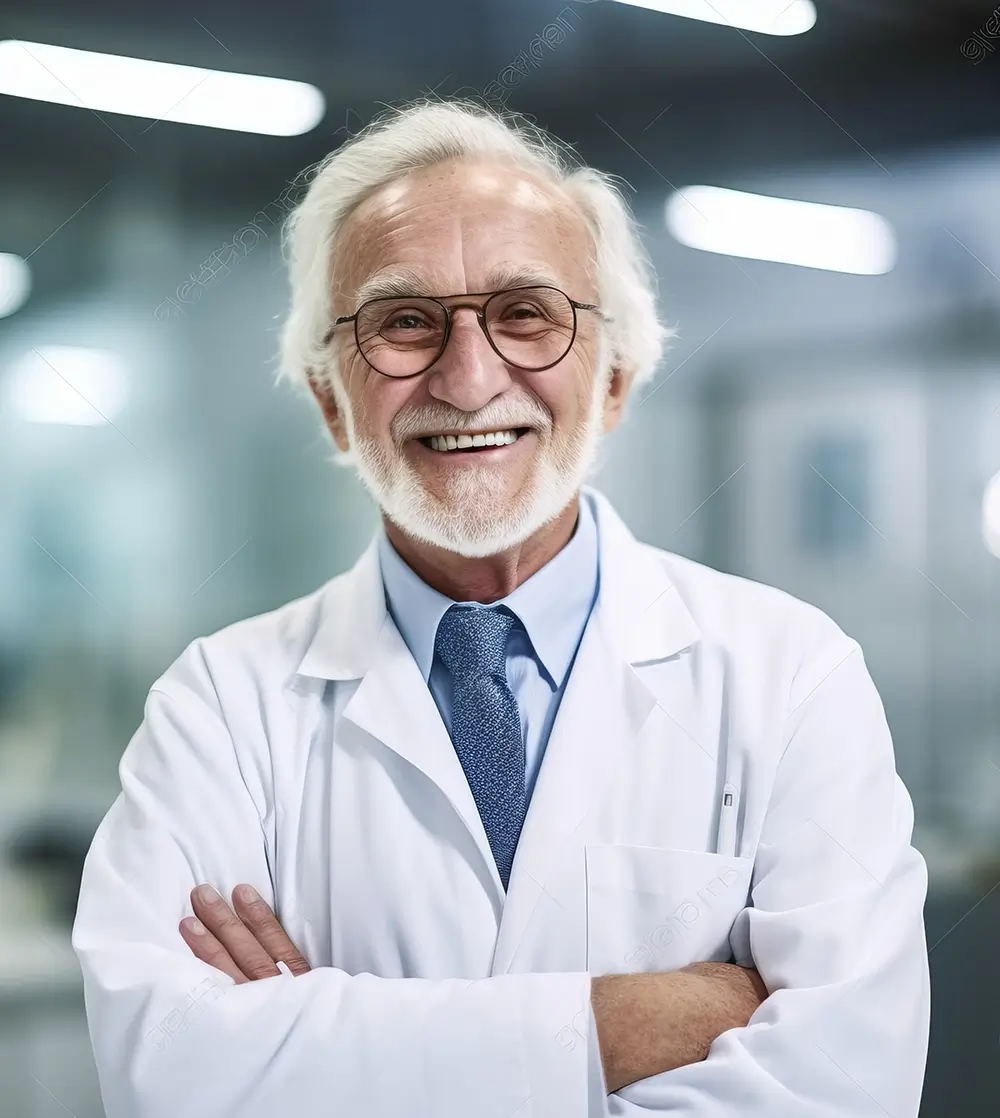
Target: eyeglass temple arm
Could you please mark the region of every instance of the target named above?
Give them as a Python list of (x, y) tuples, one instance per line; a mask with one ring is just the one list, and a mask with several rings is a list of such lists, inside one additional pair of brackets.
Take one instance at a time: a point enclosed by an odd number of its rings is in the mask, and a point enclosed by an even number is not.
[(335, 329), (339, 326), (357, 319), (357, 312), (349, 316), (342, 316), (336, 319), (330, 326), (324, 335), (322, 344), (325, 345), (329, 342)]
[(571, 299), (570, 301), (576, 310), (586, 310), (595, 312), (606, 322), (612, 322), (614, 318), (604, 312), (599, 305), (581, 303)]

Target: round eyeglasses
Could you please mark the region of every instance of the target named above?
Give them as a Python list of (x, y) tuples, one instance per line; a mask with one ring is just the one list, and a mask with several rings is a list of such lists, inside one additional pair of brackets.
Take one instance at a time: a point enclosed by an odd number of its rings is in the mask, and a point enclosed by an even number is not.
[(559, 363), (572, 348), (577, 332), (577, 310), (593, 311), (605, 318), (597, 305), (577, 302), (556, 287), (530, 286), (474, 295), (441, 297), (449, 300), (486, 297), (481, 306), (467, 302), (455, 303), (449, 308), (441, 299), (428, 297), (400, 297), (378, 298), (365, 302), (354, 315), (337, 318), (324, 340), (328, 342), (336, 328), (353, 320), (356, 344), (365, 361), (377, 372), (391, 378), (413, 377), (426, 371), (442, 356), (451, 333), (453, 312), (460, 307), (475, 309), (480, 326), (492, 348), (506, 363), (526, 371), (543, 371)]

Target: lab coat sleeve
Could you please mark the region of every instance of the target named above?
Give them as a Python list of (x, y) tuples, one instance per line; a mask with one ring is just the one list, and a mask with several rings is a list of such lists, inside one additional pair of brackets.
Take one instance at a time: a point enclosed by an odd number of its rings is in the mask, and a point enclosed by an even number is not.
[(727, 1031), (715, 1041), (706, 1060), (635, 1083), (607, 1099), (607, 1114), (622, 1118), (666, 1113), (678, 1118), (917, 1118), (927, 1052), (930, 1006), (928, 960), (923, 921), (927, 882), (925, 862), (911, 844), (913, 817), (911, 800), (896, 773), (891, 740), (882, 705), (858, 644), (838, 630), (839, 637), (796, 678), (783, 736), (784, 747), (756, 853), (750, 905), (738, 916), (730, 937), (736, 963), (757, 967), (770, 993), (746, 1027)]
[(85, 861), (72, 941), (82, 967), (86, 1009), (107, 1118), (324, 1118), (362, 1114), (369, 1118), (511, 1118), (527, 1107), (535, 1118), (558, 1118), (587, 1113), (587, 1045), (565, 1042), (571, 1021), (583, 1022), (590, 1003), (590, 975), (583, 973), (509, 975), (479, 980), (388, 979), (321, 966), (299, 977), (281, 975), (241, 985), (195, 958), (177, 930), (195, 885), (208, 881), (228, 899), (235, 884), (249, 881), (274, 905), (261, 814), (252, 794), (257, 778), (241, 767), (224, 721), (206, 663), (196, 641), (149, 693), (143, 720), (120, 763), (121, 792), (100, 824)]

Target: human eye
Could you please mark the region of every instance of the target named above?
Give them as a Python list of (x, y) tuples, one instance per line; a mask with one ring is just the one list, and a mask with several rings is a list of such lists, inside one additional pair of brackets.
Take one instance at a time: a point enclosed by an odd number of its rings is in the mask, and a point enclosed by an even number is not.
[(422, 337), (437, 330), (438, 324), (432, 312), (418, 305), (401, 303), (381, 308), (377, 332), (389, 340), (409, 340)]
[(567, 308), (561, 306), (556, 295), (541, 289), (523, 289), (506, 293), (498, 300), (494, 311), (496, 324), (509, 331), (529, 332), (563, 324)]
[(532, 323), (546, 317), (543, 301), (533, 294), (522, 292), (511, 292), (498, 299), (494, 311), (494, 317), (506, 324)]
[(388, 315), (384, 323), (384, 328), (406, 330), (423, 327), (429, 325), (425, 316), (417, 310), (406, 309), (392, 312)]
[(531, 320), (541, 316), (541, 311), (537, 306), (529, 302), (523, 300), (505, 309), (505, 317), (510, 319)]

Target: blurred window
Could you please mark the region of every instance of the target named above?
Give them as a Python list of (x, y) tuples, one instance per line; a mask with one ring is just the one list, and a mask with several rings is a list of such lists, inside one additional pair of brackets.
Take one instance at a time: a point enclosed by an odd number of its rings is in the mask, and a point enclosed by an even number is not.
[(800, 548), (810, 554), (860, 554), (866, 550), (873, 534), (866, 520), (871, 520), (871, 448), (868, 439), (857, 433), (831, 433), (811, 438), (801, 447), (798, 530)]

